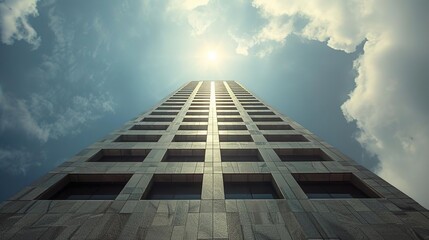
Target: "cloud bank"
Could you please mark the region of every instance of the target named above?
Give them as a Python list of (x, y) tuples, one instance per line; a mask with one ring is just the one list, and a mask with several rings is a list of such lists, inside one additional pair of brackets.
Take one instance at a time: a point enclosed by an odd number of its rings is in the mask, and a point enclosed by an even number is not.
[[(365, 41), (364, 52), (355, 62), (355, 69), (359, 75), (355, 78), (356, 88), (350, 93), (349, 98), (342, 106), (342, 110), (348, 121), (355, 121), (360, 129), (357, 139), (368, 151), (378, 156), (381, 162), (378, 174), (385, 179), (425, 205), (429, 207), (429, 189), (426, 185), (427, 179), (429, 148), (429, 105), (429, 70), (429, 49), (428, 45), (429, 33), (427, 26), (429, 5), (429, 1), (334, 1), (301, 1), (297, 0), (281, 1), (271, 1), (255, 0), (252, 5), (258, 9), (261, 16), (267, 20), (267, 24), (257, 34), (246, 39), (238, 39), (237, 53), (246, 55), (249, 49), (265, 41), (280, 43), (293, 31), (281, 31), (269, 26), (290, 24), (297, 17), (304, 18), (307, 22), (302, 29), (294, 29), (293, 33), (308, 39), (326, 42), (331, 48), (348, 52), (353, 52), (359, 44)], [(269, 51), (273, 46), (267, 46)]]
[(2, 43), (10, 45), (17, 41), (23, 40), (27, 42), (32, 45), (34, 49), (38, 48), (40, 44), (40, 38), (34, 28), (30, 25), (29, 21), (29, 17), (33, 17), (38, 16), (37, 5), (37, 0), (5, 0), (0, 3), (0, 19), (1, 39)]

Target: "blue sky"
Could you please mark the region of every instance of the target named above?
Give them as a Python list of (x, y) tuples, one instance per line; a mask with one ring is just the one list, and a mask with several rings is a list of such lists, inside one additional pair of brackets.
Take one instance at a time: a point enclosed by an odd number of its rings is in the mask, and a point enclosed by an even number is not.
[[(84, 0), (65, 1), (55, 0), (1, 0), (0, 6), (0, 201), (5, 199), (82, 149), (146, 110), (185, 82), (192, 80), (238, 80), (264, 100), (355, 160), (372, 170), (427, 207), (429, 206), (429, 190), (426, 185), (429, 166), (429, 94), (429, 41), (428, 18), (429, 1), (303, 1), (295, 0), (273, 1), (243, 1), (173, 0), (167, 1), (133, 0)], [(208, 51), (217, 51), (218, 57), (216, 62), (207, 61)]]

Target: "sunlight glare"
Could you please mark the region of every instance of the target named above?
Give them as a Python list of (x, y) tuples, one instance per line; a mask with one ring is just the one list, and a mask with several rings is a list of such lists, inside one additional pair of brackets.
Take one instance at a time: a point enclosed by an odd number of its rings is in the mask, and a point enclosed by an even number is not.
[(207, 59), (212, 62), (216, 62), (218, 57), (217, 52), (213, 50), (210, 50), (207, 54)]

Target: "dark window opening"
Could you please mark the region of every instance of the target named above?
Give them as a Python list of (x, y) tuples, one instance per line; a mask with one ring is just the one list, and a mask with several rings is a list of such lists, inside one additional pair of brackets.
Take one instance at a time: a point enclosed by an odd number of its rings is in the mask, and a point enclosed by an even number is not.
[(131, 127), (130, 130), (165, 130), (170, 126), (168, 125), (135, 125)]
[(224, 162), (260, 162), (264, 160), (257, 149), (221, 149), (221, 161)]
[(219, 138), (220, 142), (253, 142), (251, 135), (219, 135)]
[(144, 118), (143, 118), (142, 122), (171, 122), (175, 119), (173, 118), (167, 117), (161, 118), (163, 117), (156, 118), (158, 117), (146, 117)]
[(101, 150), (88, 160), (88, 161), (93, 162), (140, 162), (144, 161), (144, 160), (151, 150), (147, 149), (104, 149), (102, 150)]
[(247, 129), (246, 125), (218, 125), (218, 130), (247, 130)]
[(296, 173), (292, 175), (298, 183), (301, 188), (308, 198), (313, 199), (326, 199), (371, 198), (377, 198), (380, 196), (367, 185), (352, 173)]
[(205, 156), (205, 150), (203, 149), (169, 149), (165, 154), (162, 160), (164, 162), (204, 162)]
[(207, 136), (205, 135), (175, 135), (172, 141), (175, 142), (206, 142)]
[(202, 185), (202, 175), (185, 175), (177, 174), (177, 176), (171, 175), (154, 175), (151, 183), (142, 198), (142, 199), (157, 200), (186, 200), (201, 199)]
[(161, 135), (121, 135), (114, 141), (117, 142), (158, 142), (161, 137)]
[(275, 149), (275, 151), (281, 160), (287, 162), (291, 162), (295, 161), (299, 162), (310, 161), (331, 161), (332, 159), (324, 152), (320, 149), (316, 148), (309, 148), (305, 149)]
[(179, 130), (206, 130), (208, 129), (208, 125), (180, 125)]
[(304, 136), (296, 134), (278, 134), (274, 135), (274, 134), (272, 135), (264, 135), (264, 136), (268, 142), (308, 142), (309, 140), (304, 137)]
[(281, 125), (257, 125), (258, 129), (261, 130), (293, 130), (293, 129), (290, 125), (286, 125), (285, 124)]
[(225, 199), (279, 199), (283, 198), (281, 193), (270, 174), (223, 174), (224, 183), (224, 187)]

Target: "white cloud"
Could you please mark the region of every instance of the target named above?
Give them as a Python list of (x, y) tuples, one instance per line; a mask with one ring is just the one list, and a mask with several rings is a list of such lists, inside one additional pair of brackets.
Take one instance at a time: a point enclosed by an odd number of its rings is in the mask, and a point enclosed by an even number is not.
[(32, 16), (38, 16), (37, 5), (37, 0), (5, 0), (0, 3), (0, 19), (1, 37), (1, 41), (5, 44), (13, 44), (15, 40), (23, 40), (27, 42), (32, 45), (34, 49), (38, 48), (40, 44), (40, 38), (35, 30), (30, 24), (28, 18)]
[(82, 127), (89, 122), (100, 118), (102, 114), (114, 112), (114, 104), (110, 95), (106, 94), (100, 94), (96, 96), (92, 94), (85, 96), (76, 95), (72, 97), (71, 101), (66, 103), (66, 107), (62, 107), (61, 101), (62, 95), (50, 92), (45, 95), (35, 94), (31, 95), (29, 99), (22, 99), (6, 95), (2, 92), (0, 87), (0, 133), (9, 132), (16, 134), (23, 134), (31, 138), (36, 138), (39, 142), (43, 143), (49, 140), (72, 134), (76, 134), (80, 132)]
[[(429, 97), (427, 93), (429, 89), (429, 49), (428, 45), (429, 33), (427, 26), (428, 18), (429, 1), (343, 1), (339, 0), (325, 1), (268, 1), (256, 0), (252, 3), (268, 21), (267, 25), (283, 16), (295, 16), (304, 17), (308, 22), (303, 29), (294, 33), (306, 38), (326, 42), (332, 48), (352, 53), (360, 43), (365, 40), (364, 53), (354, 64), (357, 71), (356, 87), (342, 107), (344, 114), (349, 121), (356, 121), (360, 132), (357, 140), (370, 152), (377, 155), (381, 162), (379, 175), (411, 196), (425, 206), (429, 207), (429, 189), (426, 185), (427, 179), (429, 148)], [(245, 54), (248, 52), (242, 46), (247, 43), (249, 48), (257, 46), (252, 42), (255, 37), (260, 38), (263, 29), (254, 36), (238, 41), (237, 51)], [(262, 39), (281, 39), (282, 34), (264, 27), (268, 33)]]
[(42, 163), (41, 162), (34, 159), (30, 153), (23, 150), (0, 149), (0, 169), (5, 170), (13, 174), (26, 174), (27, 170), (31, 167), (34, 166), (38, 166)]

